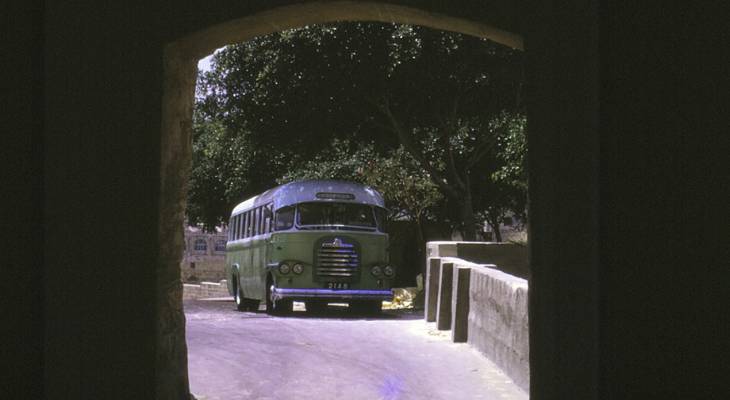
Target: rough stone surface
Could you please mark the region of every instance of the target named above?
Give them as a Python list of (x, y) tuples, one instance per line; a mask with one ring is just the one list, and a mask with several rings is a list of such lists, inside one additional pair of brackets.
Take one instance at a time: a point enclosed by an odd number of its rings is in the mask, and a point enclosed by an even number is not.
[(440, 270), (438, 296), (436, 316), (436, 325), (439, 330), (447, 330), (451, 328), (452, 293), (453, 277), (453, 268), (454, 264), (450, 262), (442, 262)]
[(455, 265), (453, 272), (453, 277), (451, 333), (452, 342), (466, 342), (468, 337), (468, 325), (470, 305), (469, 290), (470, 292), (470, 283), (471, 267), (467, 266)]
[(528, 279), (529, 275), (529, 269), (528, 250), (527, 246), (511, 243), (452, 241), (433, 241), (427, 243), (427, 253), (428, 257), (452, 257), (480, 264), (493, 264), (498, 269), (509, 274)]
[(527, 305), (528, 289), (527, 281), (484, 266), (476, 266), (471, 270), (470, 295), (470, 308), (468, 322), (468, 342), (498, 365), (523, 389), (529, 390), (529, 330)]
[(155, 392), (159, 396), (172, 399), (183, 399), (189, 396), (187, 369), (187, 350), (185, 338), (185, 319), (182, 307), (182, 299), (183, 291), (180, 268), (184, 244), (184, 214), (192, 151), (191, 137), (194, 84), (197, 68), (187, 60), (168, 55), (165, 59), (164, 65), (165, 73), (162, 118), (162, 140), (160, 150), (160, 181), (159, 204), (160, 222), (158, 228), (160, 248), (156, 282), (157, 284), (156, 371), (157, 375)]
[(478, 264), (493, 264), (498, 269), (504, 272), (527, 280), (529, 276), (529, 271), (528, 250), (527, 246), (511, 243), (477, 242), (461, 242), (457, 244), (456, 257)]
[(451, 241), (432, 241), (427, 243), (427, 257), (458, 257), (457, 248), (457, 242)]
[(202, 282), (199, 284), (183, 284), (183, 300), (201, 299), (210, 298), (218, 298), (231, 297), (227, 288), (227, 281), (222, 279), (219, 283), (209, 282)]
[(441, 262), (441, 258), (428, 258), (427, 263), (427, 272), (425, 288), (425, 310), (424, 314), (426, 322), (436, 322), (436, 313), (438, 302), (438, 291), (440, 275)]

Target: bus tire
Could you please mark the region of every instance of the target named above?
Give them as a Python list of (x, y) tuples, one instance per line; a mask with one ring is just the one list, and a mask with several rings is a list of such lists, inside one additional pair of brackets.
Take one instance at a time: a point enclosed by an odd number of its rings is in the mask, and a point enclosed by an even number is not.
[(242, 311), (240, 312), (249, 311), (254, 312), (258, 311), (260, 300), (246, 298), (243, 292), (238, 283), (237, 277), (233, 279), (232, 285), (234, 292), (234, 300), (236, 307), (237, 311)]
[(234, 299), (237, 311), (248, 311), (248, 304), (247, 299), (244, 298), (242, 291), (238, 283), (237, 276), (233, 283), (234, 295)]
[(283, 315), (289, 313), (293, 311), (293, 302), (290, 300), (280, 299), (282, 300), (274, 300), (272, 296), (274, 286), (273, 280), (267, 278), (266, 297), (266, 312), (271, 315)]

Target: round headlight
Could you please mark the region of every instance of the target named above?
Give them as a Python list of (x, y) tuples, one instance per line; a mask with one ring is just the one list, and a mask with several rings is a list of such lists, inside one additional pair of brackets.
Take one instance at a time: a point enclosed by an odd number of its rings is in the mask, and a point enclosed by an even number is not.
[(375, 267), (372, 267), (371, 272), (374, 276), (379, 276), (382, 274), (382, 270), (381, 267), (377, 266), (373, 266)]
[(290, 268), (289, 264), (285, 263), (282, 263), (279, 267), (279, 272), (282, 274), (286, 274), (290, 272)]
[(296, 274), (301, 274), (303, 271), (303, 265), (299, 263), (297, 263), (292, 267), (292, 271)]
[(383, 270), (384, 274), (388, 277), (392, 277), (394, 274), (394, 268), (391, 266), (385, 266)]

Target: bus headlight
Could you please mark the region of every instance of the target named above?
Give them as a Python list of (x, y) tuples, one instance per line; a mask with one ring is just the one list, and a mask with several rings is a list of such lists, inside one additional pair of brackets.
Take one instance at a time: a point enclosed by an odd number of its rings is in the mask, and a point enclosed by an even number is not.
[(287, 274), (290, 272), (290, 268), (289, 264), (285, 263), (282, 263), (279, 267), (279, 272), (282, 274)]
[(383, 271), (386, 277), (392, 277), (394, 274), (394, 268), (391, 266), (388, 266), (384, 267)]
[(292, 267), (292, 271), (296, 274), (301, 274), (303, 271), (303, 265), (299, 263), (297, 263)]
[(382, 270), (380, 266), (374, 266), (373, 268), (372, 266), (371, 272), (373, 275), (377, 277), (381, 275), (382, 274)]

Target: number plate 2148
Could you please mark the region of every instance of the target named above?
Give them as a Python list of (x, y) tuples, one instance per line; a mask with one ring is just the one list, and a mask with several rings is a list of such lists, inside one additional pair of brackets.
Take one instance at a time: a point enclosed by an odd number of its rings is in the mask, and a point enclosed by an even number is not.
[(331, 289), (349, 289), (349, 283), (343, 282), (329, 282), (326, 284), (326, 288)]

